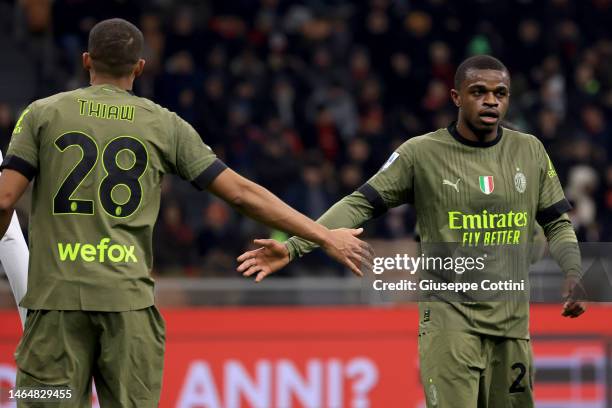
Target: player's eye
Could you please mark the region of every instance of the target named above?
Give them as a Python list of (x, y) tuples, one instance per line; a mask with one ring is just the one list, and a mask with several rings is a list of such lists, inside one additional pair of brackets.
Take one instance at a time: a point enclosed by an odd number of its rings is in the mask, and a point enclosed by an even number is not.
[(499, 97), (503, 97), (507, 96), (507, 92), (504, 90), (499, 90), (501, 91), (497, 91), (496, 94)]

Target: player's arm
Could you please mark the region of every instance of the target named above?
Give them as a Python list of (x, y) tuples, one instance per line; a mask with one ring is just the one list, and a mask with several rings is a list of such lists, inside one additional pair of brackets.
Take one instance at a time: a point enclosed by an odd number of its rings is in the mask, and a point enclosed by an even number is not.
[(371, 251), (368, 245), (356, 238), (362, 231), (348, 229), (332, 231), (317, 223), (290, 207), (269, 191), (261, 186), (241, 176), (230, 169), (225, 169), (209, 185), (208, 190), (224, 200), (241, 213), (269, 226), (304, 238), (315, 242), (323, 248), (333, 258), (346, 265), (356, 274), (361, 276), (363, 272), (356, 266), (370, 263)]
[(552, 256), (561, 268), (565, 275), (565, 279), (562, 296), (565, 300), (562, 315), (574, 318), (582, 314), (586, 309), (586, 305), (576, 299), (581, 296), (581, 279), (582, 275), (581, 266), (581, 255), (576, 236), (572, 225), (567, 214), (563, 215), (544, 226), (544, 231), (549, 245), (549, 249)]
[[(412, 194), (412, 169), (413, 163), (412, 152), (407, 143), (394, 152), (379, 172), (355, 192), (337, 202), (316, 221), (329, 229), (359, 227), (367, 221), (384, 213), (389, 209), (409, 201)], [(240, 263), (238, 270), (245, 276), (256, 274), (256, 281), (260, 281), (268, 275), (286, 266), (289, 262), (310, 252), (317, 247), (316, 243), (294, 236), (289, 239), (284, 245), (272, 240), (258, 240), (254, 241), (262, 248), (246, 252), (237, 259)]]
[(218, 159), (212, 150), (202, 142), (201, 138), (191, 126), (175, 114), (170, 113), (167, 119), (174, 137), (173, 147), (166, 152), (167, 163), (172, 171), (189, 181), (197, 188), (201, 190), (207, 189), (227, 202), (242, 213), (267, 225), (314, 241), (321, 245), (331, 257), (347, 266), (356, 274), (362, 275), (357, 265), (369, 264), (371, 256), (371, 250), (368, 244), (355, 237), (362, 231), (346, 230), (330, 231), (291, 208), (266, 189), (228, 169), (226, 165)]
[(539, 159), (541, 164), (540, 189), (537, 219), (538, 223), (543, 226), (544, 232), (548, 242), (551, 255), (560, 266), (565, 275), (564, 289), (562, 294), (565, 300), (562, 315), (574, 318), (582, 314), (586, 309), (586, 305), (576, 299), (582, 273), (581, 268), (581, 256), (576, 236), (572, 225), (567, 213), (571, 207), (564, 194), (556, 172), (550, 159), (540, 144), (540, 150), (541, 154)]
[[(371, 202), (360, 191), (356, 191), (349, 195), (344, 197), (329, 208), (316, 222), (330, 229), (345, 228), (356, 228), (360, 227), (366, 222), (374, 217), (375, 209)], [(317, 248), (317, 243), (295, 236), (288, 239), (286, 243), (289, 259), (293, 260), (306, 254)]]

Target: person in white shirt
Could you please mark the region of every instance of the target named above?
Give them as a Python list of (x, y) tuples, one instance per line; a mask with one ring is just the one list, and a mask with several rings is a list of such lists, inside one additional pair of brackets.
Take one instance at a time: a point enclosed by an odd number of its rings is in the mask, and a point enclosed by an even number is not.
[[(10, 224), (5, 234), (0, 241), (0, 261), (6, 274), (17, 305), (18, 305), (25, 294), (27, 289), (29, 250), (21, 229), (16, 213), (13, 214)], [(18, 307), (22, 326), (24, 326), (27, 312), (26, 308)], [(2, 160), (2, 155), (0, 152), (0, 163)]]

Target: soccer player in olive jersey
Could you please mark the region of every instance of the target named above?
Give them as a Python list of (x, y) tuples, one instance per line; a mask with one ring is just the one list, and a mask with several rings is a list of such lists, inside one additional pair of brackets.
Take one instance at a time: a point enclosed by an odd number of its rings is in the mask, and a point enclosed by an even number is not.
[[(564, 195), (555, 170), (543, 146), (536, 137), (499, 126), (509, 106), (510, 78), (507, 68), (499, 61), (489, 56), (475, 56), (464, 61), (458, 68), (451, 96), (458, 109), (458, 120), (448, 127), (408, 140), (396, 150), (378, 172), (356, 192), (342, 199), (320, 218), (319, 222), (330, 228), (358, 226), (391, 208), (408, 202), (415, 207), (419, 232), (423, 243), (456, 243), (461, 247), (478, 247), (500, 256), (486, 261), (486, 272), (500, 280), (527, 279), (530, 257), (528, 253), (536, 221), (543, 226), (552, 254), (566, 274), (566, 287), (571, 290), (581, 274), (579, 252), (574, 231), (566, 213), (571, 208)], [(528, 329), (528, 299), (514, 299), (503, 302), (420, 302), (419, 347), (421, 377), (429, 408), (533, 407), (533, 366)], [(269, 240), (261, 241), (262, 248), (241, 255), (239, 270), (248, 276), (255, 274), (257, 281), (313, 249), (314, 245), (293, 236), (284, 246)], [(576, 317), (584, 312), (584, 305), (568, 296), (562, 315)], [(515, 248), (523, 251), (517, 258), (509, 259), (494, 248)]]
[(92, 375), (95, 379), (101, 407), (154, 407), (158, 404), (161, 386), (165, 332), (163, 320), (154, 305), (153, 279), (149, 276), (153, 263), (151, 235), (159, 209), (162, 175), (176, 173), (199, 189), (208, 189), (245, 214), (268, 225), (322, 244), (328, 254), (360, 275), (359, 263), (371, 257), (371, 249), (356, 237), (361, 231), (344, 229), (331, 231), (290, 208), (268, 191), (233, 172), (222, 163), (189, 124), (173, 113), (148, 100), (131, 94), (132, 82), (144, 68), (142, 32), (125, 20), (114, 19), (101, 22), (90, 31), (88, 50), (83, 56), (84, 67), (89, 70), (92, 86), (59, 94), (34, 102), (24, 111), (16, 124), (0, 178), (0, 235), (6, 231), (14, 205), (33, 178), (34, 182), (30, 223), (30, 265), (27, 292), (20, 305), (30, 310), (22, 339), (16, 352), (17, 387), (68, 386), (75, 397), (58, 405), (70, 407), (89, 406)]

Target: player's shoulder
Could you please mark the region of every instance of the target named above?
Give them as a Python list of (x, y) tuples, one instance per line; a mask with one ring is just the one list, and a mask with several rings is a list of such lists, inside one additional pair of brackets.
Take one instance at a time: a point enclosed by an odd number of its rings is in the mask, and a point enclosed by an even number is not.
[(517, 141), (532, 143), (540, 143), (539, 139), (534, 135), (529, 133), (523, 132), (519, 130), (503, 126), (502, 128), (505, 135), (515, 139)]
[(173, 126), (175, 121), (180, 118), (176, 113), (161, 105), (147, 98), (139, 96), (133, 95), (132, 98), (132, 103), (137, 106), (148, 111), (152, 114), (161, 122), (170, 126)]
[(523, 146), (535, 151), (543, 150), (544, 146), (539, 138), (532, 134), (513, 129), (507, 127), (503, 127), (503, 131), (507, 142), (510, 143), (515, 144), (519, 146)]
[(420, 135), (412, 137), (403, 142), (396, 150), (399, 154), (405, 153), (409, 153), (413, 154), (421, 149), (425, 149), (429, 148), (434, 147), (444, 140), (444, 136), (441, 129), (435, 131)]
[(30, 105), (31, 109), (41, 110), (50, 107), (56, 106), (60, 102), (64, 100), (68, 99), (72, 100), (74, 95), (79, 91), (77, 90), (70, 90), (72, 91), (67, 91), (54, 94), (50, 96), (33, 101)]
[(131, 103), (156, 114), (166, 115), (170, 113), (170, 111), (162, 106), (147, 98), (140, 96), (132, 95), (130, 99)]
[(146, 122), (150, 124), (155, 123), (159, 128), (164, 130), (163, 134), (171, 134), (176, 125), (176, 122), (179, 118), (176, 113), (157, 103), (147, 98), (133, 94), (129, 96), (128, 102), (126, 102), (139, 108), (145, 112), (148, 119)]

